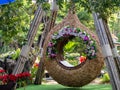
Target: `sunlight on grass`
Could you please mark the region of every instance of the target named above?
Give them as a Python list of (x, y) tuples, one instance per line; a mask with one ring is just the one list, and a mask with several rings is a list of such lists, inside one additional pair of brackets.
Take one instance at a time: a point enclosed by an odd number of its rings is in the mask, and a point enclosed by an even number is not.
[(17, 89), (18, 90), (25, 90), (23, 89), (28, 90), (99, 90), (97, 89), (104, 90), (112, 90), (111, 86), (109, 85), (111, 84), (107, 84), (93, 85), (87, 85), (83, 87), (75, 88), (77, 87), (73, 88), (74, 87), (70, 88), (72, 87), (67, 87), (57, 84), (55, 85), (32, 85), (21, 88)]

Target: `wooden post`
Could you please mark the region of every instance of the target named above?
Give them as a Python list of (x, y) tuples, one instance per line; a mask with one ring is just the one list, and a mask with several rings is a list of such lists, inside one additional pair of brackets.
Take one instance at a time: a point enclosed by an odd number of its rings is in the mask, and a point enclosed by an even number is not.
[(33, 20), (30, 26), (30, 29), (28, 35), (28, 40), (27, 44), (23, 46), (19, 57), (16, 65), (14, 69), (12, 74), (15, 75), (22, 72), (26, 61), (28, 57), (29, 52), (34, 39), (37, 31), (40, 23), (42, 19), (43, 12), (40, 4), (36, 12)]
[(93, 15), (96, 28), (96, 31), (101, 45), (103, 54), (105, 59), (106, 67), (107, 67), (110, 78), (110, 80), (113, 90), (120, 90), (120, 80), (119, 76), (117, 72), (117, 70), (113, 57), (111, 48), (109, 44), (108, 38), (106, 34), (104, 24), (101, 22), (103, 22), (101, 18), (100, 18), (98, 13), (93, 12)]
[(44, 72), (45, 67), (44, 66), (43, 54), (43, 50), (44, 50), (42, 45), (44, 45), (44, 42), (45, 38), (50, 30), (52, 30), (50, 29), (54, 26), (57, 14), (57, 10), (58, 10), (56, 3), (56, 0), (54, 0), (52, 4), (51, 10), (52, 12), (51, 11), (51, 16), (48, 24), (45, 25), (45, 29), (41, 37), (40, 46), (39, 44), (40, 52), (40, 56), (41, 56), (38, 69), (37, 72), (34, 84), (41, 84)]

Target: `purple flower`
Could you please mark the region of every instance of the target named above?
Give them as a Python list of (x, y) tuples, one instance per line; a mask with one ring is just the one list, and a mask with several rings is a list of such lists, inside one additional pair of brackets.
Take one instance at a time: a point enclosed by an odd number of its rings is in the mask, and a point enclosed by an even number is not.
[(77, 30), (74, 30), (74, 33), (77, 33)]
[(69, 33), (66, 33), (62, 35), (65, 37), (69, 36)]
[(68, 31), (68, 28), (65, 28), (65, 31)]
[(91, 49), (94, 50), (94, 46), (92, 46)]
[(90, 37), (86, 36), (84, 37), (84, 41), (86, 41), (90, 39), (88, 38)]
[(74, 30), (70, 29), (70, 33), (74, 32), (72, 31)]
[(55, 58), (56, 56), (56, 54), (52, 54), (54, 53), (50, 54), (51, 58)]

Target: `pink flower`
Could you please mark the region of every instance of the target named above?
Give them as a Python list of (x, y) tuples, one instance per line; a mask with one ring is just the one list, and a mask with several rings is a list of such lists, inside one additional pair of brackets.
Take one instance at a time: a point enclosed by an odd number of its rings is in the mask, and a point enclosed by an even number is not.
[(48, 46), (51, 47), (55, 45), (51, 42), (49, 42)]
[(92, 35), (93, 38), (96, 36)]

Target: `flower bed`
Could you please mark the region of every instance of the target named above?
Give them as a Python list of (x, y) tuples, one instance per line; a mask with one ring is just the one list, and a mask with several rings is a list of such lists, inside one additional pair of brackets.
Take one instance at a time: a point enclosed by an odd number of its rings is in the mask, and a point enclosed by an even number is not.
[(5, 85), (9, 82), (17, 82), (17, 85), (20, 87), (25, 86), (23, 85), (28, 84), (28, 81), (31, 82), (31, 74), (29, 72), (25, 72), (14, 75), (10, 74), (9, 76), (3, 69), (0, 69), (0, 75), (1, 73), (0, 78), (0, 85)]

